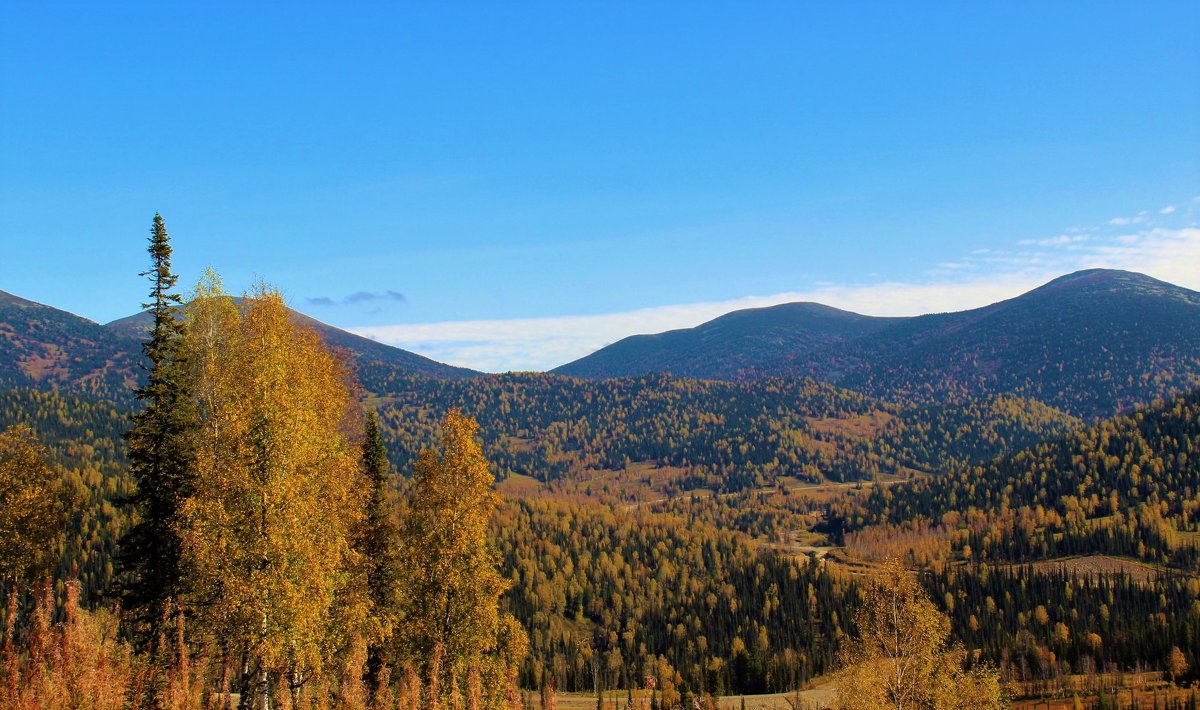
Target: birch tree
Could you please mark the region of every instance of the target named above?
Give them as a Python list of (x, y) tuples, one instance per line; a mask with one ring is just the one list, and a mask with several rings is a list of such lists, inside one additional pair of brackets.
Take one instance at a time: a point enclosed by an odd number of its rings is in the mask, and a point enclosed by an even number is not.
[(497, 704), (503, 702), (513, 664), (525, 653), (527, 643), (524, 632), (510, 616), (501, 617), (497, 603), (510, 584), (498, 571), (499, 555), (487, 540), (487, 524), (499, 500), (493, 489), (494, 479), (476, 436), (477, 422), (454, 409), (442, 421), (440, 451), (425, 450), (416, 464), (409, 505), (404, 518), (402, 536), (402, 623), (398, 639), (400, 656), (432, 676), (428, 686), (444, 690), (428, 700), (431, 707), (454, 688), (469, 687), (472, 673), (482, 674), (484, 703)]
[(925, 709), (938, 710), (997, 710), (1004, 707), (998, 676), (993, 669), (980, 667), (968, 672), (962, 668), (967, 655), (961, 648), (946, 646), (950, 631), (950, 620), (935, 607), (913, 576), (896, 559), (885, 562), (881, 572), (865, 591), (862, 605), (855, 615), (856, 637), (850, 644), (845, 659), (847, 666), (838, 676), (837, 706), (845, 710)]
[(238, 307), (222, 290), (218, 278), (208, 276), (187, 308), (187, 354), (193, 370), (202, 426), (197, 448), (195, 492), (184, 506), (181, 528), (190, 575), (191, 603), (200, 626), (239, 662), (242, 706), (267, 708), (276, 689), (298, 694), (344, 651), (363, 627), (367, 610), (359, 556), (352, 548), (366, 502), (356, 450), (345, 437), (343, 423), (353, 408), (342, 364), (326, 350), (315, 333), (294, 324), (279, 292), (263, 287), (255, 288)]
[(66, 522), (66, 502), (61, 476), (46, 463), (44, 451), (30, 428), (24, 425), (16, 425), (0, 433), (0, 588), (13, 595), (25, 592), (49, 572), (53, 560), (54, 542), (62, 533)]

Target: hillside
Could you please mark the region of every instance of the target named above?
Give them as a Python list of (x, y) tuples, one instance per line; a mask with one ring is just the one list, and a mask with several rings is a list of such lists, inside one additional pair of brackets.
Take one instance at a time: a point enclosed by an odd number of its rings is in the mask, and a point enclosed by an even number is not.
[(1018, 297), (976, 310), (911, 318), (881, 332), (826, 351), (813, 358), (787, 358), (768, 369), (804, 373), (857, 390), (888, 397), (970, 395), (1009, 393), (1035, 399), (1082, 418), (1098, 419), (1142, 405), (1200, 383), (1200, 294), (1132, 272), (1092, 270), (1066, 275)]
[(627, 339), (555, 371), (599, 378), (646, 372), (665, 372), (712, 379), (804, 375), (876, 396), (923, 401), (1011, 394), (1037, 400), (1078, 417), (1099, 419), (1180, 391), (1200, 382), (1200, 293), (1130, 272), (1096, 269), (1066, 275), (1021, 296), (978, 309), (908, 318), (879, 319), (803, 304), (732, 313), (693, 329)]
[[(444, 364), (411, 352), (375, 341), (326, 324), (292, 309), (292, 317), (300, 324), (315, 330), (327, 346), (349, 354), (356, 367), (362, 384), (369, 390), (374, 390), (379, 379), (392, 372), (440, 378), (458, 378), (479, 375), (476, 371)], [(146, 311), (109, 322), (105, 327), (126, 337), (140, 340), (151, 324), (151, 316)]]
[(940, 471), (988, 460), (995, 455), (1063, 434), (1079, 426), (1076, 420), (1041, 404), (1017, 398), (1000, 398), (921, 407), (902, 407), (806, 378), (778, 378), (732, 382), (693, 380), (660, 375), (593, 381), (532, 372), (455, 380), (412, 378), (389, 381), (386, 395), (367, 400), (379, 412), (393, 459), (403, 469), (411, 466), (421, 448), (433, 441), (441, 415), (452, 406), (479, 420), (485, 451), (499, 476), (528, 476), (547, 483), (609, 490), (615, 498), (650, 489), (662, 495), (695, 488), (732, 491), (789, 481), (850, 481)]
[(733, 379), (766, 369), (784, 353), (797, 358), (831, 345), (859, 338), (886, 328), (899, 319), (870, 317), (814, 303), (791, 303), (770, 307), (735, 311), (693, 328), (674, 330), (659, 334), (631, 336), (588, 356), (554, 369), (552, 373), (570, 376), (596, 378), (639, 375), (657, 372), (703, 379)]
[(0, 291), (0, 388), (26, 387), (86, 393), (117, 399), (127, 398), (129, 390), (136, 381), (140, 344), (137, 340), (81, 317)]
[(1200, 559), (1200, 509), (1194, 493), (1200, 489), (1200, 470), (1195, 459), (1200, 448), (1200, 389), (1150, 408), (1102, 422), (1057, 439), (1048, 440), (983, 465), (871, 492), (860, 508), (843, 511), (842, 518), (868, 525), (898, 526), (921, 521), (945, 521), (948, 514), (958, 520), (956, 546), (970, 546), (974, 560), (1025, 562), (1064, 555), (1103, 554), (1136, 557), (1154, 564), (1194, 571)]

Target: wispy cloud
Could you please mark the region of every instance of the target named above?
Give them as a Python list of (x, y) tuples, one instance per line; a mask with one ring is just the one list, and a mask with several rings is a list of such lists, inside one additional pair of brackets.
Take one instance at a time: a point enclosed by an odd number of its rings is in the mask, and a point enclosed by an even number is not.
[(964, 257), (935, 266), (924, 279), (856, 284), (820, 284), (809, 290), (748, 297), (733, 300), (670, 305), (601, 315), (443, 322), (352, 328), (354, 332), (443, 361), (487, 371), (544, 370), (573, 360), (629, 335), (692, 327), (730, 311), (798, 301), (813, 301), (869, 315), (913, 315), (975, 308), (1019, 295), (1069, 271), (1087, 268), (1116, 268), (1137, 271), (1186, 287), (1200, 289), (1200, 227), (1159, 227), (1144, 213), (1135, 218), (1142, 226), (1133, 232), (1106, 228), (1088, 236), (1070, 234), (1020, 242), (1011, 249), (975, 250)]
[(1108, 224), (1112, 226), (1127, 226), (1141, 224), (1148, 221), (1148, 210), (1142, 210), (1137, 215), (1130, 217), (1125, 217), (1121, 216), (1115, 217), (1109, 220)]
[(1058, 236), (1041, 239), (1027, 239), (1019, 241), (1017, 245), (1026, 246), (1053, 247), (1080, 243), (1087, 241), (1087, 237), (1079, 234), (1064, 234)]
[(407, 298), (402, 293), (392, 290), (386, 290), (378, 293), (374, 292), (360, 291), (352, 293), (339, 300), (335, 300), (327, 296), (311, 297), (306, 299), (307, 304), (317, 306), (330, 307), (340, 305), (352, 305), (380, 301), (390, 301), (403, 303), (407, 302)]

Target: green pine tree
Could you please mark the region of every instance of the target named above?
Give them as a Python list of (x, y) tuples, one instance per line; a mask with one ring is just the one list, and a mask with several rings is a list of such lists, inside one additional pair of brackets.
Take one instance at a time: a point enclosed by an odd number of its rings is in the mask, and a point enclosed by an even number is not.
[(375, 413), (371, 412), (367, 418), (362, 453), (363, 466), (370, 488), (370, 494), (365, 531), (360, 548), (367, 565), (367, 581), (373, 609), (373, 617), (379, 625), (374, 638), (368, 646), (367, 669), (367, 683), (369, 692), (372, 697), (378, 687), (385, 660), (384, 650), (393, 630), (395, 619), (398, 576), (397, 543), (398, 529), (392, 517), (390, 467)]
[(183, 324), (178, 312), (183, 299), (173, 290), (178, 277), (171, 271), (172, 249), (162, 216), (155, 214), (148, 249), (152, 263), (151, 269), (139, 275), (151, 278), (150, 302), (144, 305), (154, 320), (143, 349), (147, 362), (147, 381), (135, 391), (142, 408), (132, 416), (133, 426), (125, 435), (132, 478), (137, 489), (127, 500), (134, 523), (121, 538), (118, 558), (119, 592), (123, 607), (134, 621), (143, 644), (151, 645), (163, 632), (164, 619), (169, 616), (170, 601), (181, 595), (183, 574), (181, 540), (175, 525), (181, 506), (191, 492), (193, 477), (194, 434), (198, 425), (198, 416), (182, 354)]

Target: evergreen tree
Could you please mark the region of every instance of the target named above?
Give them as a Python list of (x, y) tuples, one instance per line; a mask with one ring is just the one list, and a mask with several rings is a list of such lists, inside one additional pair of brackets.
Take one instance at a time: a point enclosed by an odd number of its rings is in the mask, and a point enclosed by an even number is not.
[(178, 277), (171, 270), (172, 251), (164, 220), (156, 213), (148, 246), (152, 267), (139, 275), (151, 278), (150, 303), (143, 304), (154, 320), (142, 350), (148, 362), (146, 383), (135, 391), (142, 408), (133, 415), (133, 427), (125, 434), (131, 477), (137, 489), (126, 501), (132, 508), (134, 522), (121, 539), (118, 559), (119, 591), (124, 609), (130, 613), (146, 641), (159, 637), (170, 599), (180, 595), (182, 574), (181, 540), (176, 525), (178, 515), (193, 486), (194, 440), (198, 419), (187, 371), (182, 357), (183, 325), (178, 313), (183, 299), (173, 290)]
[(390, 496), (390, 467), (375, 413), (371, 412), (367, 418), (362, 453), (363, 466), (370, 488), (366, 525), (360, 547), (367, 566), (367, 580), (375, 625), (374, 637), (367, 650), (367, 676), (368, 690), (373, 698), (378, 687), (384, 663), (384, 642), (391, 636), (395, 622), (397, 578), (397, 529), (393, 520)]

